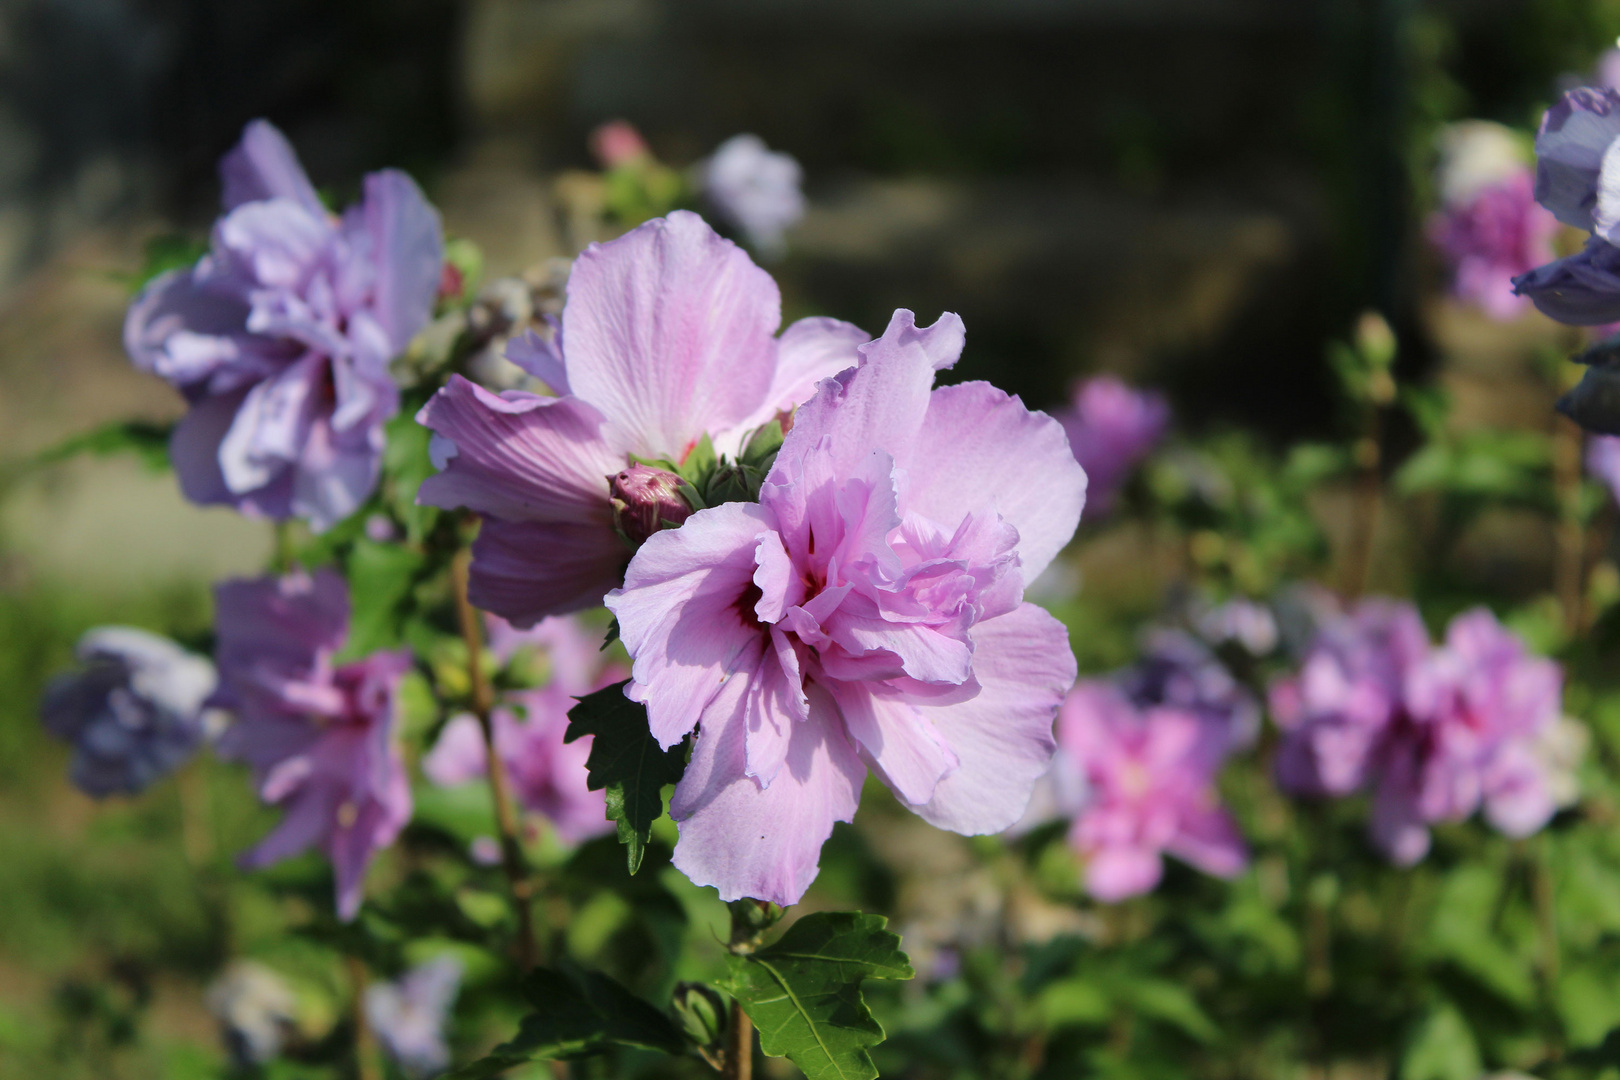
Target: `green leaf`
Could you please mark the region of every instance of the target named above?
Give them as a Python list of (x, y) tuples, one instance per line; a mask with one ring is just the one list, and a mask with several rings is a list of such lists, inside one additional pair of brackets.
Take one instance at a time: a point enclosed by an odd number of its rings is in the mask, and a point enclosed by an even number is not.
[(742, 463), (768, 470), (785, 437), (781, 421), (774, 420), (759, 428), (752, 434), (739, 459)]
[(708, 434), (706, 432), (689, 452), (675, 471), (683, 479), (700, 489), (704, 488), (709, 477), (719, 462)]
[(886, 1035), (861, 998), (861, 983), (865, 978), (910, 979), (915, 974), (896, 934), (887, 931), (884, 917), (854, 912), (809, 914), (791, 926), (779, 940), (756, 953), (728, 956), (731, 973), (730, 989), (759, 1030), (762, 1050), (769, 1056), (786, 1056), (812, 1080), (871, 1080), (879, 1075), (866, 1049), (883, 1041)]
[(1202, 1042), (1215, 1042), (1219, 1037), (1219, 1030), (1203, 1011), (1186, 988), (1178, 984), (1158, 979), (1131, 980), (1121, 988), (1121, 994), (1135, 1011), (1144, 1016), (1164, 1022), (1178, 1028), (1188, 1035)]
[(410, 595), (422, 565), (422, 557), (410, 548), (363, 539), (356, 542), (348, 562), (348, 573), (352, 602), (351, 630), (342, 654), (344, 658), (358, 658), (376, 650), (397, 646), (400, 641), (400, 626), (403, 605)]
[(210, 249), (207, 240), (175, 234), (153, 237), (145, 244), (145, 262), (142, 269), (131, 281), (133, 289), (139, 289), (155, 278), (168, 271), (194, 265)]
[(1483, 1071), (1476, 1041), (1465, 1019), (1454, 1006), (1443, 1004), (1434, 1009), (1417, 1029), (1403, 1057), (1400, 1072), (1401, 1080), (1477, 1080)]
[(74, 436), (35, 455), (35, 465), (53, 464), (86, 454), (105, 457), (123, 453), (132, 453), (151, 471), (163, 471), (169, 467), (168, 443), (173, 426), (142, 421), (118, 421), (103, 425), (88, 432)]
[(565, 743), (589, 734), (594, 738), (587, 761), (589, 790), (606, 790), (608, 819), (616, 821), (619, 841), (626, 845), (628, 868), (632, 875), (640, 868), (653, 823), (664, 813), (663, 785), (677, 783), (685, 769), (685, 745), (663, 750), (650, 732), (645, 707), (623, 696), (627, 680), (581, 697), (570, 711)]
[(590, 970), (578, 978), (552, 969), (537, 968), (524, 979), (524, 995), (536, 1010), (521, 1021), (519, 1032), (513, 1039), (496, 1047), (489, 1055), (450, 1074), (448, 1080), (483, 1080), (535, 1059), (567, 1059), (604, 1052), (615, 1044), (676, 1054), (683, 1053), (687, 1043), (669, 1018), (609, 977)]

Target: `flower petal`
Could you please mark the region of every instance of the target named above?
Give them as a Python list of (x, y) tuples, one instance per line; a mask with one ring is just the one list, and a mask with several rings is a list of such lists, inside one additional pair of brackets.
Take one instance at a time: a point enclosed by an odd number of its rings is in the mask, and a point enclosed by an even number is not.
[(1022, 815), (1036, 781), (1046, 772), (1054, 751), (1053, 722), (1064, 695), (1074, 683), (1077, 669), (1064, 626), (1043, 610), (1027, 602), (1011, 612), (977, 625), (972, 633), (975, 641), (974, 673), (981, 686), (980, 694), (968, 701), (948, 706), (920, 706), (920, 713), (933, 724), (962, 764), (940, 781), (929, 803), (917, 809), (919, 815), (937, 826), (968, 835), (998, 832), (1015, 823)]
[(980, 381), (941, 388), (933, 392), (924, 421), (902, 464), (910, 479), (906, 506), (951, 528), (967, 513), (993, 509), (1019, 532), (1018, 552), (1024, 582), (1032, 582), (1072, 538), (1085, 503), (1087, 476), (1072, 454), (1061, 424), (1042, 413), (1028, 411), (1019, 399)]
[(1243, 871), (1248, 861), (1248, 852), (1235, 823), (1227, 812), (1215, 806), (1185, 810), (1179, 819), (1179, 831), (1165, 846), (1166, 851), (1205, 873), (1224, 878), (1234, 877)]
[(443, 239), (439, 216), (410, 176), (396, 170), (383, 170), (364, 177), (364, 201), (355, 213), (357, 222), (372, 239), (372, 256), (377, 273), (372, 311), (388, 338), (392, 353), (398, 355), (431, 317), (443, 269)]
[(755, 556), (761, 534), (770, 530), (766, 511), (756, 504), (730, 503), (693, 514), (679, 529), (657, 532), (642, 545), (627, 569), (623, 588), (610, 593), (604, 602), (618, 619), (621, 637), (634, 660), (633, 679), (626, 696), (647, 705), (651, 732), (666, 749), (680, 741), (696, 724), (712, 698), (734, 673), (752, 671), (758, 663), (766, 636), (753, 611)]
[(853, 324), (827, 317), (811, 317), (798, 320), (789, 326), (778, 338), (776, 369), (763, 405), (738, 426), (738, 436), (771, 422), (781, 413), (792, 414), (794, 409), (812, 397), (821, 381), (857, 364), (859, 360), (858, 347), (870, 340), (870, 335)]
[(314, 214), (325, 214), (325, 209), (285, 136), (273, 124), (261, 119), (246, 124), (241, 140), (220, 162), (219, 171), (223, 186), (222, 202), (227, 212), (246, 202), (282, 198), (293, 200)]
[(600, 606), (606, 593), (619, 584), (630, 552), (609, 527), (592, 523), (509, 521), (486, 517), (474, 545), (468, 597), (476, 607), (500, 616), (520, 628), (528, 628), (543, 617)]
[(831, 682), (826, 686), (837, 702), (848, 733), (881, 778), (902, 801), (913, 808), (925, 805), (932, 799), (940, 780), (961, 764), (929, 718), (912, 703), (893, 695), (878, 693), (866, 684)]
[(713, 885), (725, 901), (749, 897), (789, 906), (799, 901), (819, 870), (819, 853), (837, 821), (852, 821), (866, 770), (845, 738), (832, 701), (816, 687), (811, 689), (809, 719), (793, 724), (786, 760), (768, 789), (746, 774), (744, 705), (746, 680), (737, 679), (724, 686), (705, 712), (692, 759), (671, 800), (671, 812), (681, 829), (673, 864), (697, 885)]
[(678, 210), (606, 244), (592, 245), (576, 261), (569, 280), (563, 318), (568, 383), (573, 393), (597, 407), (621, 433), (625, 446), (642, 456), (680, 458), (707, 433), (733, 427), (754, 413), (764, 401), (775, 367), (776, 345), (773, 336), (780, 322), (780, 297), (774, 281), (740, 248), (719, 236), (695, 214)]
[(444, 508), (464, 507), (508, 521), (595, 523), (610, 529), (612, 520), (607, 477), (624, 468), (624, 453), (603, 438), (605, 422), (594, 407), (576, 398), (548, 398), (517, 392), (500, 397), (456, 375), (419, 412), (418, 421), (435, 432), (435, 459), (443, 471), (422, 483), (417, 501)]

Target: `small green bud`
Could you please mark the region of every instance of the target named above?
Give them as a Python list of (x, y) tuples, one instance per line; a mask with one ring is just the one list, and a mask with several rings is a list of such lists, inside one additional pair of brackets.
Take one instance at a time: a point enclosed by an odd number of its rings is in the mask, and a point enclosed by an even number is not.
[(700, 1048), (717, 1048), (723, 1045), (728, 1018), (726, 1002), (719, 992), (706, 984), (694, 982), (681, 982), (676, 984), (673, 996), (673, 1007), (687, 1034)]

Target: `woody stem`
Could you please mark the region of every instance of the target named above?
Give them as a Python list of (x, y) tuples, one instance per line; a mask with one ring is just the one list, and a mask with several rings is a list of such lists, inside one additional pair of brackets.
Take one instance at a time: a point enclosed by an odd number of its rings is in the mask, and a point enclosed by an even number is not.
[(517, 818), (504, 766), (496, 751), (493, 726), (493, 694), (482, 667), (483, 640), (478, 616), (468, 597), (469, 550), (464, 549), (455, 556), (452, 567), (457, 613), (463, 640), (466, 647), (472, 706), (484, 738), (488, 775), (501, 842), (503, 868), (508, 879), (518, 922), (517, 960), (525, 971), (534, 966), (537, 958), (532, 909), (533, 886), (528, 874), (518, 835)]

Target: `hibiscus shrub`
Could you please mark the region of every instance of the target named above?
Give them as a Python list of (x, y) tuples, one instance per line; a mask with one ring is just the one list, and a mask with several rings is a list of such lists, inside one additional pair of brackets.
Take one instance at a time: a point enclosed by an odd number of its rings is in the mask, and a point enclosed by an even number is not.
[[(746, 249), (679, 204), (700, 198), (755, 248), (775, 253), (803, 205), (793, 160), (740, 136), (684, 180), (623, 124), (597, 133), (612, 239), (526, 277), (479, 286), (477, 251), (442, 236), (436, 212), (403, 173), (377, 173), (342, 217), (325, 209), (281, 134), (257, 121), (221, 165), (225, 207), (206, 253), (148, 277), (130, 306), (125, 339), (134, 362), (174, 384), (189, 405), (165, 452), (186, 496), (272, 522), (275, 554), (263, 577), (217, 584), (212, 629), (179, 642), (127, 626), (94, 629), (42, 699), (45, 728), (72, 746), (71, 780), (94, 797), (138, 794), (175, 772), (190, 880), (216, 931), (204, 947), (227, 1057), (196, 1075), (298, 1077), (806, 1075), (812, 1077), (1296, 1076), (1303, 1070), (1468, 1080), (1491, 1068), (1593, 1078), (1620, 1068), (1620, 692), (1613, 680), (1620, 574), (1588, 548), (1616, 443), (1594, 437), (1582, 479), (1580, 432), (1455, 435), (1434, 392), (1395, 381), (1396, 340), (1375, 314), (1329, 351), (1352, 422), (1341, 439), (1275, 453), (1242, 436), (1171, 437), (1168, 402), (1104, 376), (1051, 417), (983, 382), (949, 382), (969, 338), (960, 317), (897, 311), (879, 334), (821, 316), (782, 326), (778, 286)], [(1499, 319), (1520, 314), (1512, 273), (1536, 305), (1589, 322), (1608, 310), (1606, 180), (1615, 93), (1576, 92), (1548, 120), (1541, 182), (1525, 169), (1449, 186), (1434, 238), (1458, 265), (1460, 295)], [(1461, 576), (1453, 555), (1471, 516), (1505, 504), (1545, 514), (1561, 540), (1554, 592), (1525, 599)], [(1531, 192), (1596, 235), (1561, 268), (1534, 268), (1548, 231)], [(144, 1002), (85, 989), (82, 1026), (137, 1039)], [(1423, 553), (1398, 571), (1374, 559), (1378, 515), (1405, 514)], [(114, 425), (56, 452), (160, 451), (151, 431)], [(1390, 461), (1382, 432), (1404, 411), (1425, 442)], [(1368, 583), (1406, 579), (1410, 598), (1369, 594)], [(1519, 144), (1475, 127), (1508, 157)]]

